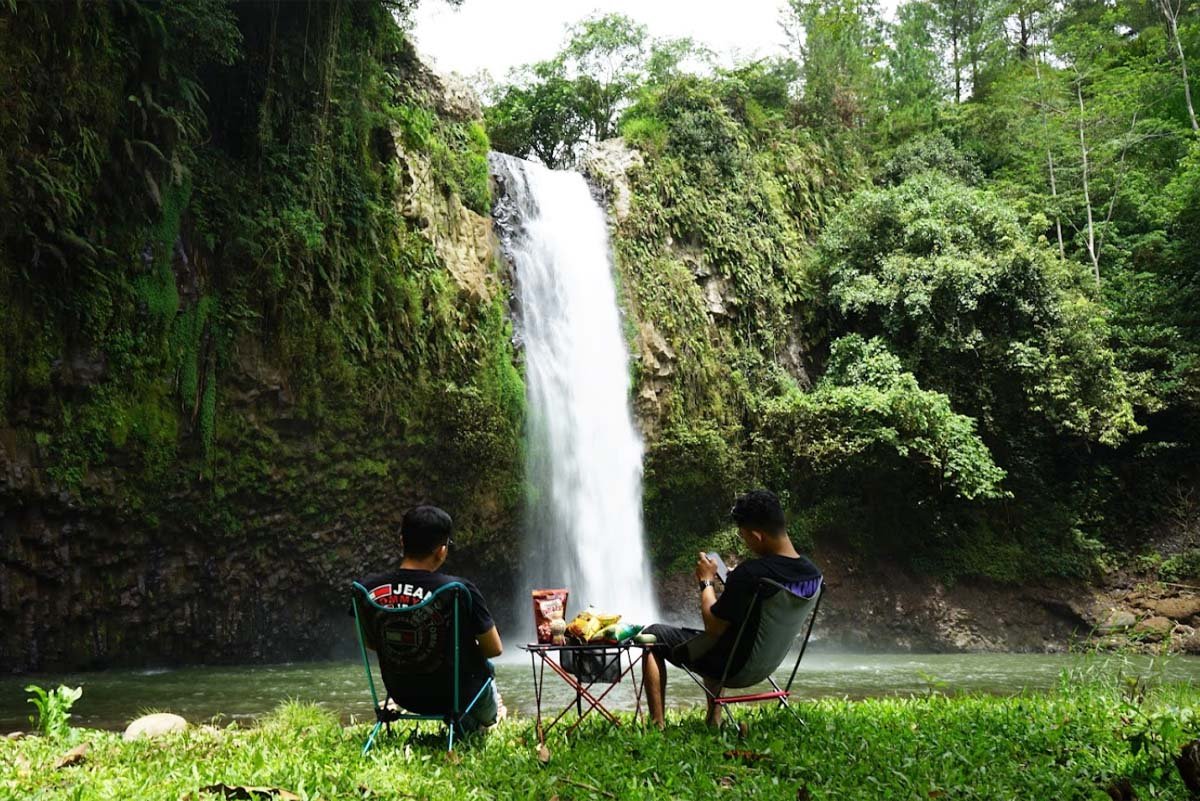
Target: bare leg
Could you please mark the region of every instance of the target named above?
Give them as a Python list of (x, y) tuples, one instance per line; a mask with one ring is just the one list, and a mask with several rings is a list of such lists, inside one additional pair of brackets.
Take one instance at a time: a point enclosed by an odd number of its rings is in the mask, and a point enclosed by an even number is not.
[(706, 688), (709, 694), (707, 704), (707, 711), (706, 722), (709, 727), (720, 727), (722, 716), (722, 710), (721, 706), (713, 703), (711, 697), (717, 695), (721, 689), (719, 681), (705, 677), (703, 679)]
[(651, 718), (655, 725), (661, 729), (665, 727), (664, 713), (665, 709), (666, 677), (666, 668), (665, 661), (659, 656), (649, 651), (643, 660), (643, 684), (646, 694), (648, 708)]

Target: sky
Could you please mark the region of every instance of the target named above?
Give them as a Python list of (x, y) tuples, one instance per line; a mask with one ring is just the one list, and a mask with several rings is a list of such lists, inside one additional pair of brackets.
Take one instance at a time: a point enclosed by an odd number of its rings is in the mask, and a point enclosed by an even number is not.
[[(780, 21), (784, 0), (557, 0), (466, 0), (457, 8), (439, 0), (423, 0), (414, 16), (414, 37), (419, 51), (443, 73), (457, 72), (470, 77), (486, 69), (496, 81), (504, 78), (511, 67), (549, 58), (562, 47), (566, 26), (594, 13), (620, 12), (647, 26), (652, 37), (690, 37), (715, 51), (723, 63), (783, 54), (786, 40)], [(897, 0), (885, 0), (879, 5), (892, 14)]]

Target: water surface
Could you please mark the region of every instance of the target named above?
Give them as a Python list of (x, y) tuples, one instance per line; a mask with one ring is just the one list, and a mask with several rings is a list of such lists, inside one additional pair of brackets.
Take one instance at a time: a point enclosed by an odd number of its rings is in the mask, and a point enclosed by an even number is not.
[[(344, 721), (369, 719), (372, 711), (362, 664), (348, 661), (231, 667), (193, 667), (153, 670), (113, 670), (89, 673), (5, 677), (0, 680), (0, 732), (26, 728), (33, 707), (26, 703), (26, 684), (84, 686), (84, 695), (74, 708), (73, 724), (101, 728), (123, 728), (127, 722), (145, 710), (177, 712), (192, 722), (250, 721), (289, 699), (314, 702), (338, 714)], [(1200, 658), (1179, 656), (1163, 659), (1123, 656), (1081, 656), (1024, 654), (854, 655), (806, 655), (793, 689), (799, 697), (863, 697), (965, 691), (1005, 694), (1056, 687), (1065, 670), (1151, 675), (1167, 682), (1200, 682)], [(497, 667), (498, 682), (509, 709), (519, 715), (534, 714), (533, 684), (529, 662), (520, 654), (506, 657)], [(674, 708), (701, 704), (703, 695), (679, 670), (671, 669), (667, 703)], [(546, 670), (544, 707), (561, 708), (575, 697), (572, 690)], [(627, 684), (614, 689), (604, 703), (616, 709), (633, 709), (634, 695)], [(790, 666), (777, 674), (781, 683), (786, 681)]]

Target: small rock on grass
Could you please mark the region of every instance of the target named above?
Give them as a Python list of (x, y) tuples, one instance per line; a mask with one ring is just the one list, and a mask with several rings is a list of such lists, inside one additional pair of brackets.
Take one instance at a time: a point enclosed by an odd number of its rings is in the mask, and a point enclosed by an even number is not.
[(186, 801), (203, 801), (207, 797), (215, 796), (240, 801), (301, 801), (301, 796), (284, 789), (264, 786), (230, 785), (223, 783), (218, 783), (200, 788), (198, 793), (185, 796)]
[(156, 713), (143, 716), (131, 722), (123, 733), (123, 740), (130, 741), (142, 738), (153, 738), (185, 730), (188, 725), (186, 720), (178, 715), (167, 713)]
[(81, 764), (86, 761), (88, 751), (90, 750), (90, 743), (84, 742), (69, 751), (57, 760), (54, 765), (55, 770), (75, 766)]
[(1181, 778), (1193, 798), (1200, 796), (1200, 740), (1194, 740), (1182, 746), (1179, 755), (1174, 759)]

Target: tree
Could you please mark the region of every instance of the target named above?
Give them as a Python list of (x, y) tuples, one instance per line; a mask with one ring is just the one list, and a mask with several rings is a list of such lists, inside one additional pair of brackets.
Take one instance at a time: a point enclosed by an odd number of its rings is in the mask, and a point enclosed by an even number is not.
[(1165, 20), (1170, 43), (1174, 46), (1179, 61), (1187, 111), (1193, 131), (1200, 131), (1200, 127), (1193, 104), (1187, 68), (1186, 58), (1178, 29), (1178, 19), (1185, 0), (1156, 0), (1156, 5), (1161, 12)]
[[(892, 41), (887, 50), (889, 117), (902, 125), (911, 118), (920, 119), (927, 123), (931, 121), (944, 97), (942, 66), (936, 42), (937, 11), (933, 4), (927, 0), (914, 0), (898, 7), (898, 20), (891, 37)], [(896, 127), (895, 121), (889, 128)]]
[(656, 39), (651, 43), (649, 56), (645, 65), (645, 76), (647, 85), (664, 84), (689, 72), (688, 66), (705, 70), (711, 69), (715, 61), (715, 54), (707, 47), (689, 37)]
[(950, 48), (949, 59), (953, 76), (954, 98), (956, 103), (963, 101), (963, 63), (969, 31), (969, 21), (975, 0), (934, 0), (934, 5), (937, 11), (943, 38)]
[[(494, 147), (500, 151), (535, 158), (553, 168), (572, 165), (584, 143), (599, 141), (615, 136), (620, 113), (644, 78), (647, 58), (647, 37), (645, 27), (620, 14), (589, 18), (572, 27), (562, 50), (552, 59), (516, 69), (509, 76), (507, 84), (495, 88), (484, 112)], [(685, 48), (679, 44), (665, 44), (654, 67), (664, 72), (678, 67), (679, 61), (671, 62), (671, 53), (683, 60)]]
[(894, 187), (858, 193), (823, 233), (814, 271), (818, 314), (831, 338), (851, 333), (881, 337), (924, 387), (948, 394), (956, 410), (977, 419), (987, 442), (1001, 452), (1050, 433), (1068, 438), (1116, 444), (1136, 429), (1132, 403), (1134, 395), (1106, 343), (1107, 330), (1097, 308), (1078, 288), (1079, 268), (1054, 259), (1048, 250), (1030, 240), (1006, 202), (988, 191), (966, 187), (941, 173), (925, 173)]
[(793, 389), (767, 401), (760, 412), (763, 420), (760, 442), (770, 444), (769, 451), (783, 456), (776, 469), (780, 486), (788, 486), (797, 476), (816, 477), (840, 473), (860, 479), (873, 474), (874, 479), (895, 483), (897, 470), (903, 470), (911, 481), (919, 473), (924, 495), (944, 493), (964, 499), (1004, 497), (1001, 484), (1006, 472), (995, 464), (970, 417), (955, 412), (947, 395), (923, 389), (882, 340), (851, 334), (834, 341), (825, 374), (810, 393)]
[(510, 83), (494, 89), (484, 112), (492, 147), (496, 150), (524, 157), (533, 157), (552, 169), (573, 163), (577, 151), (588, 135), (588, 125), (575, 82), (567, 78), (562, 61), (550, 60), (521, 68), (510, 75)]
[(585, 19), (571, 28), (569, 39), (560, 57), (580, 96), (580, 112), (590, 128), (589, 135), (594, 142), (615, 136), (618, 113), (642, 78), (647, 54), (647, 32), (646, 27), (619, 13)]
[(881, 112), (882, 76), (877, 66), (884, 56), (883, 26), (875, 0), (789, 0), (790, 16), (785, 19), (785, 28), (791, 37), (801, 65), (804, 103), (810, 116), (817, 121), (853, 129), (866, 127), (868, 117)]

